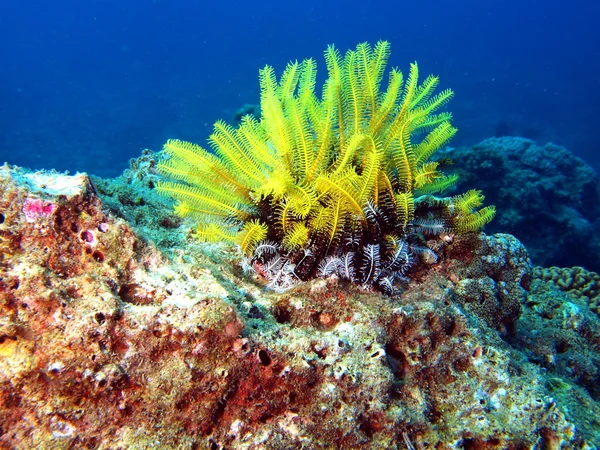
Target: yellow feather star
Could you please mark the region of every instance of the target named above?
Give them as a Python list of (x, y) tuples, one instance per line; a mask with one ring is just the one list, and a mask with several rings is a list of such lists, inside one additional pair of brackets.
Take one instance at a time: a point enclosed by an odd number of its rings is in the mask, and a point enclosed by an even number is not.
[(165, 160), (159, 164), (160, 172), (173, 180), (159, 183), (156, 190), (177, 200), (176, 214), (194, 217), (199, 224), (196, 236), (206, 241), (227, 240), (238, 244), (247, 257), (268, 267), (280, 287), (321, 274), (320, 264), (327, 258), (327, 271), (335, 270), (355, 282), (382, 289), (409, 268), (411, 246), (406, 242), (417, 242), (417, 237), (438, 232), (470, 232), (481, 228), (493, 218), (496, 209), (490, 206), (481, 208), (483, 197), (478, 190), (440, 200), (430, 195), (453, 187), (458, 177), (442, 173), (439, 164), (429, 158), (455, 135), (456, 129), (450, 124), (451, 114), (440, 110), (454, 95), (449, 89), (434, 94), (440, 79), (429, 75), (420, 85), (417, 63), (411, 64), (406, 82), (400, 71), (391, 70), (386, 89), (381, 89), (391, 45), (381, 40), (374, 47), (364, 42), (343, 55), (332, 45), (324, 52), (328, 75), (320, 100), (315, 91), (316, 65), (313, 59), (289, 63), (279, 81), (272, 67), (268, 66), (259, 71), (261, 118), (246, 116), (237, 128), (218, 120), (209, 141), (213, 151), (183, 141), (169, 140), (164, 147)]

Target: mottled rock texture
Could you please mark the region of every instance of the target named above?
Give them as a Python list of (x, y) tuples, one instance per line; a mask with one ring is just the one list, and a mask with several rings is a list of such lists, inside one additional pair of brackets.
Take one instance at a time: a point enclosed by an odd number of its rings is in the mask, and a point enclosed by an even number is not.
[[(538, 362), (530, 362), (515, 346), (532, 279), (526, 251), (513, 236), (474, 234), (451, 240), (436, 249), (440, 262), (415, 270), (403, 293), (390, 297), (364, 292), (335, 278), (313, 281), (281, 295), (266, 291), (261, 281), (243, 273), (235, 248), (198, 244), (186, 236), (186, 224), (155, 221), (164, 212), (151, 196), (142, 200), (147, 214), (156, 209), (139, 232), (118, 216), (119, 191), (133, 191), (137, 182), (152, 190), (144, 177), (105, 183), (101, 190), (114, 201), (109, 211), (95, 193), (94, 185), (86, 175), (67, 176), (53, 173), (28, 173), (5, 166), (0, 169), (0, 249), (0, 447), (9, 449), (118, 449), (286, 449), (491, 448), (595, 448), (594, 426), (580, 428), (577, 407), (569, 403), (569, 410), (552, 395), (557, 388), (577, 390), (578, 399), (592, 409), (596, 403), (584, 387), (555, 375), (550, 386)], [(168, 250), (155, 247), (155, 242), (173, 244)], [(129, 203), (123, 217), (134, 211)]]

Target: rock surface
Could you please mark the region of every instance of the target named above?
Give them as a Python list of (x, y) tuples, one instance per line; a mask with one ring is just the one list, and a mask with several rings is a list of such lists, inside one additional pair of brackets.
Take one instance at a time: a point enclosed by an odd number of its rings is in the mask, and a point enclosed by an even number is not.
[[(30, 173), (6, 166), (0, 168), (0, 249), (0, 447), (9, 449), (125, 448), (198, 449), (464, 448), (468, 449), (593, 448), (599, 443), (598, 417), (581, 411), (598, 412), (597, 402), (572, 374), (555, 372), (550, 383), (537, 356), (544, 347), (526, 338), (537, 333), (521, 333), (524, 318), (533, 314), (531, 293), (532, 272), (525, 248), (512, 236), (475, 234), (458, 238), (439, 249), (440, 262), (411, 273), (411, 282), (402, 293), (391, 297), (361, 291), (334, 278), (313, 281), (281, 295), (266, 291), (260, 281), (242, 273), (236, 249), (193, 242), (179, 223), (164, 223), (165, 209), (146, 197), (143, 211), (159, 210), (137, 230), (116, 215), (119, 189), (133, 190), (138, 183), (152, 190), (147, 178), (128, 175), (125, 181), (104, 182), (98, 189), (116, 203), (108, 209), (85, 174)], [(597, 315), (580, 308), (587, 329), (597, 340)], [(589, 343), (585, 351), (599, 351)]]

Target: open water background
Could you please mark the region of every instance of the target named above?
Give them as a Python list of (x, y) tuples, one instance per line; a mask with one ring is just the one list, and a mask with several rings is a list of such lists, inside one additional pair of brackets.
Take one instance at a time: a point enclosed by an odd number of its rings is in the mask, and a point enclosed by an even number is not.
[(342, 52), (362, 41), (388, 40), (393, 44), (390, 64), (407, 72), (409, 63), (418, 60), (422, 77), (433, 72), (441, 77), (440, 88), (452, 87), (457, 95), (448, 107), (454, 114), (459, 133), (451, 145), (468, 145), (493, 135), (517, 135), (562, 144), (600, 169), (600, 26), (600, 2), (589, 0), (478, 0), (413, 2), (399, 1), (244, 1), (212, 2), (185, 0), (54, 0), (2, 1), (0, 21), (0, 161), (27, 167), (89, 172), (101, 176), (117, 176), (143, 148), (158, 149), (170, 137), (205, 143), (213, 122), (220, 118), (230, 121), (241, 104), (258, 102), (258, 69), (268, 63), (280, 72), (289, 60), (314, 57), (324, 74), (322, 51), (333, 42)]

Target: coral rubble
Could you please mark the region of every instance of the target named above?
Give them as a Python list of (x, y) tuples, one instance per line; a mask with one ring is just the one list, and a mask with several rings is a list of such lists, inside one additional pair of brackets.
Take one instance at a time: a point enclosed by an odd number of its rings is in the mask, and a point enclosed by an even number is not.
[[(542, 293), (533, 298), (528, 289), (542, 289), (546, 281), (533, 276), (525, 249), (510, 235), (466, 234), (438, 249), (443, 258), (418, 271), (404, 292), (390, 297), (364, 291), (336, 276), (311, 281), (281, 295), (269, 291), (242, 271), (236, 250), (219, 244), (201, 244), (185, 235), (187, 227), (165, 226), (154, 234), (148, 230), (162, 222), (150, 217), (140, 233), (104, 205), (86, 174), (29, 173), (6, 165), (0, 169), (0, 246), (2, 250), (0, 292), (0, 447), (17, 449), (108, 448), (214, 449), (351, 448), (495, 448), (593, 448), (598, 442), (597, 424), (578, 405), (598, 411), (590, 386), (557, 370), (547, 379), (537, 358), (546, 342), (535, 345), (533, 329), (524, 334), (522, 319), (535, 316)], [(130, 176), (124, 181), (104, 182), (101, 191), (110, 202), (127, 204), (129, 197), (117, 194), (150, 184), (149, 178)], [(571, 307), (571, 319), (562, 315), (566, 329), (576, 326), (581, 340), (595, 322), (580, 309), (578, 320)], [(167, 233), (177, 237), (156, 240), (176, 246), (165, 253), (148, 239)], [(519, 341), (531, 355), (530, 362), (514, 343)], [(162, 204), (150, 198), (145, 206), (160, 209)], [(575, 345), (562, 355), (578, 358)]]

